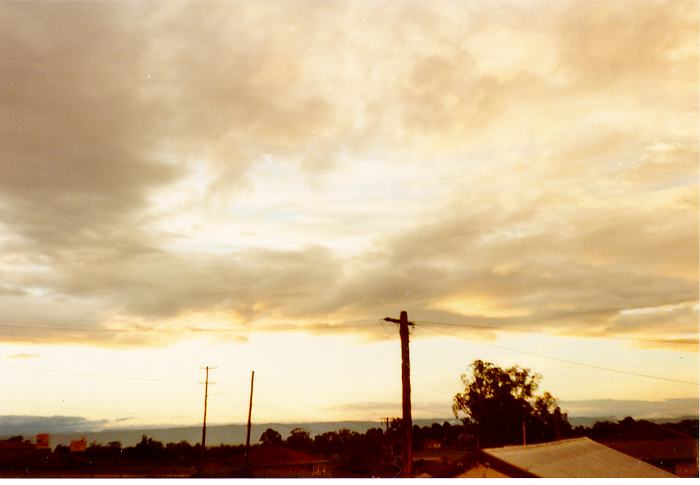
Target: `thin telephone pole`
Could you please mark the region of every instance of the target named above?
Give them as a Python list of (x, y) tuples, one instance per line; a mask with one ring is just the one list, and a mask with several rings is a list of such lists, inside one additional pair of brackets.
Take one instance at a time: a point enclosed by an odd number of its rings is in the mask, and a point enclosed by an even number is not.
[(249, 471), (249, 463), (250, 445), (251, 423), (252, 407), (253, 399), (254, 377), (254, 369), (251, 373), (251, 377), (250, 394), (248, 416), (247, 427), (245, 452), (244, 471), (245, 476), (247, 476)]
[(403, 435), (402, 458), (402, 476), (408, 478), (412, 477), (413, 473), (412, 424), (410, 392), (410, 366), (409, 343), (409, 326), (415, 325), (407, 320), (407, 311), (401, 311), (399, 320), (386, 317), (385, 321), (399, 324), (399, 331), (401, 343), (402, 371), (402, 408), (403, 414), (402, 421)]
[(204, 410), (203, 423), (201, 444), (203, 453), (206, 448), (206, 429), (207, 411), (208, 397), (209, 375), (209, 371), (215, 369), (215, 367), (207, 366), (204, 368), (206, 372), (205, 379)]

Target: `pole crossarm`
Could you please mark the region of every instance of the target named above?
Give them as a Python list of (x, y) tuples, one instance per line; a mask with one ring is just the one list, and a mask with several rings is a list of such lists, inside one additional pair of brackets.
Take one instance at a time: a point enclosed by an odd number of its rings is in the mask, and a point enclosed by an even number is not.
[[(385, 320), (384, 321), (392, 323), (400, 324), (402, 323), (400, 319), (396, 319), (388, 317), (387, 317), (383, 319)], [(414, 323), (409, 321), (407, 321), (406, 324), (410, 326), (414, 326)]]

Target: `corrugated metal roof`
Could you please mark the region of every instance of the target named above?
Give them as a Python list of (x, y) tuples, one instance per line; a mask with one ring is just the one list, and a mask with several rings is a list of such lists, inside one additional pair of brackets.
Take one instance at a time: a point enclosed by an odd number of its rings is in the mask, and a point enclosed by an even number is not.
[(590, 478), (674, 478), (674, 475), (637, 459), (614, 450), (587, 438), (577, 438), (533, 445), (483, 449), (484, 453), (519, 469), (542, 478), (563, 478), (567, 477)]

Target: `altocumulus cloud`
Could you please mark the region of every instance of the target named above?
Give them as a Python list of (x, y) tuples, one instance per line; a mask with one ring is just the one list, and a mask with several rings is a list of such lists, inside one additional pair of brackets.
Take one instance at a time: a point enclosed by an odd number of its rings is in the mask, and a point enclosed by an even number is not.
[(682, 1), (602, 5), (570, 0), (555, 5), (514, 2), (497, 6), (472, 2), (407, 2), (401, 10), (367, 2), (170, 2), (167, 9), (145, 3), (5, 3), (0, 6), (0, 74), (5, 81), (0, 112), (0, 325), (4, 341), (83, 341), (103, 345), (139, 345), (172, 341), (197, 320), (217, 316), (237, 339), (252, 331), (364, 332), (372, 339), (384, 334), (365, 324), (403, 308), (425, 320), (464, 321), (569, 334), (695, 336), (698, 311), (697, 85), (696, 2)]

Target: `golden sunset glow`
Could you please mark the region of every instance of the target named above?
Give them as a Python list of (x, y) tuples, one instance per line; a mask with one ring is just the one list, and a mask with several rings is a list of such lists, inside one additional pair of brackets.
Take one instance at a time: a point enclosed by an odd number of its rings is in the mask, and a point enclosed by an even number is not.
[(201, 409), (201, 365), (217, 365), (211, 422), (244, 422), (250, 369), (256, 370), (257, 421), (380, 419), (400, 412), (400, 357), (397, 328), (381, 320), (405, 310), (416, 325), (411, 336), (413, 399), (417, 417), (448, 417), (460, 375), (475, 358), (528, 367), (543, 375), (543, 385), (575, 413), (591, 400), (693, 401), (698, 399), (698, 3), (693, 1), (381, 1), (231, 1), (193, 2), (0, 2), (0, 368), (4, 378), (0, 415), (81, 416), (102, 426), (197, 423)]

